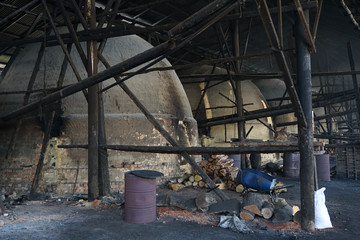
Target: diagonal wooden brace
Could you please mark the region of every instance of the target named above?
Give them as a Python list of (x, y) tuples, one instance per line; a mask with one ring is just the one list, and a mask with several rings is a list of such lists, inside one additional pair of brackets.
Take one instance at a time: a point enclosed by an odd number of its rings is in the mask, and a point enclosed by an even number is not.
[(305, 30), (305, 31), (309, 46), (310, 46), (313, 53), (316, 53), (316, 48), (314, 39), (312, 36), (309, 25), (306, 20), (306, 18), (300, 2), (300, 0), (294, 0), (294, 2), (297, 8), (298, 13), (300, 17), (300, 19)]
[(288, 93), (293, 105), (295, 109), (295, 113), (300, 125), (304, 127), (307, 126), (303, 110), (299, 100), (291, 74), (287, 64), (283, 50), (281, 49), (280, 42), (275, 29), (266, 0), (260, 0), (262, 1), (255, 0), (260, 17), (262, 21), (268, 38), (272, 48), (273, 48), (274, 54), (279, 68), (283, 75), (283, 79), (287, 88)]

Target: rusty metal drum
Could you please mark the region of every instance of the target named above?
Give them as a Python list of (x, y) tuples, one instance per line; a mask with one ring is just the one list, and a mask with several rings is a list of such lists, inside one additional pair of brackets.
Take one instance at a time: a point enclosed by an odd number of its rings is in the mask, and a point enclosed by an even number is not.
[(283, 158), (283, 171), (284, 177), (288, 177), (293, 178), (299, 177), (300, 173), (300, 154), (298, 153), (284, 153)]
[(146, 223), (151, 222), (156, 220), (156, 177), (162, 176), (162, 173), (156, 171), (146, 170), (138, 170), (125, 173), (125, 221), (132, 223)]
[(316, 164), (317, 174), (318, 180), (323, 181), (330, 181), (330, 165), (329, 154), (323, 154), (319, 155), (315, 155), (316, 157)]

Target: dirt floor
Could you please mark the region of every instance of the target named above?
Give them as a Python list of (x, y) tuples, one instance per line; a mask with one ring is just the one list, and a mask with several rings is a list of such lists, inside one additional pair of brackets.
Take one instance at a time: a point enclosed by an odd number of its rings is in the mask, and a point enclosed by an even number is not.
[[(319, 230), (309, 233), (301, 231), (297, 223), (291, 222), (284, 224), (273, 224), (260, 219), (247, 223), (254, 233), (237, 233), (230, 230), (217, 227), (219, 216), (210, 214), (197, 212), (193, 213), (185, 210), (162, 207), (157, 207), (158, 215), (156, 222), (144, 224), (132, 224), (124, 221), (124, 209), (123, 205), (96, 203), (90, 206), (87, 202), (64, 198), (54, 198), (38, 201), (25, 201), (19, 205), (12, 205), (7, 211), (9, 215), (0, 217), (0, 239), (126, 239), (200, 239), (247, 239), (251, 240), (260, 239), (264, 240), (271, 239), (325, 239), (329, 240), (348, 239), (357, 239), (360, 235), (360, 212), (359, 208), (360, 190), (360, 181), (334, 179), (330, 182), (320, 182), (319, 187), (326, 187), (326, 203), (334, 228), (323, 230)], [(298, 179), (288, 179), (282, 178), (277, 179), (287, 184), (295, 184), (294, 188), (289, 188), (287, 193), (279, 194), (292, 205), (300, 205), (300, 185)], [(197, 189), (183, 189), (179, 194), (193, 196), (202, 191)], [(241, 198), (239, 193), (227, 192), (232, 197)], [(159, 189), (158, 192), (165, 192), (169, 190)]]

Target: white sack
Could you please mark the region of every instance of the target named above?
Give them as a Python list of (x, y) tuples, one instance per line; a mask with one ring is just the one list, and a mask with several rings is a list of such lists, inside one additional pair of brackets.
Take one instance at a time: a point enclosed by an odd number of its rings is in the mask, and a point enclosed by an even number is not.
[(315, 228), (320, 229), (328, 228), (332, 228), (332, 224), (330, 218), (327, 208), (325, 204), (325, 196), (324, 191), (327, 189), (324, 187), (320, 189), (316, 191), (315, 191), (314, 195), (315, 201)]

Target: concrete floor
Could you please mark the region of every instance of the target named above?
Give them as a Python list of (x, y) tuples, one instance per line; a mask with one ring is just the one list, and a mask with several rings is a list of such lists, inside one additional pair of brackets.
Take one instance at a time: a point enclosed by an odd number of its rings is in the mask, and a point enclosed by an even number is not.
[[(0, 239), (119, 239), (157, 239), (162, 240), (185, 239), (240, 239), (251, 240), (260, 239), (264, 240), (271, 239), (356, 239), (360, 236), (360, 230), (359, 226), (360, 218), (359, 202), (360, 196), (360, 181), (332, 179), (332, 182), (320, 182), (320, 186), (326, 187), (326, 202), (334, 228), (310, 233), (303, 232), (299, 230), (284, 231), (265, 228), (261, 223), (261, 218), (249, 224), (254, 233), (243, 234), (211, 225), (201, 225), (194, 222), (184, 220), (179, 217), (159, 216), (155, 222), (144, 224), (133, 224), (125, 222), (123, 207), (112, 205), (93, 207), (85, 207), (71, 201), (56, 201), (56, 199), (48, 201), (28, 201), (21, 205), (12, 208), (9, 216), (0, 218), (0, 222), (3, 221), (4, 226), (0, 227)], [(300, 205), (299, 196), (300, 185), (297, 179), (279, 179), (286, 184), (294, 184), (295, 188), (289, 188), (287, 193), (280, 194), (291, 204)], [(188, 190), (182, 192), (186, 196)], [(197, 190), (191, 189), (190, 194)], [(231, 193), (232, 197), (237, 193)]]

